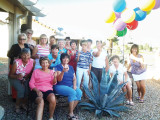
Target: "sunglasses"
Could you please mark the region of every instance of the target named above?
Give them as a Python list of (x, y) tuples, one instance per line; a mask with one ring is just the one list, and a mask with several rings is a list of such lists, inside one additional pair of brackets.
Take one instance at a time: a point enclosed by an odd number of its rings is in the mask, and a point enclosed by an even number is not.
[(27, 40), (25, 39), (18, 39), (21, 40)]
[(31, 33), (27, 32), (29, 33), (26, 34), (33, 34)]

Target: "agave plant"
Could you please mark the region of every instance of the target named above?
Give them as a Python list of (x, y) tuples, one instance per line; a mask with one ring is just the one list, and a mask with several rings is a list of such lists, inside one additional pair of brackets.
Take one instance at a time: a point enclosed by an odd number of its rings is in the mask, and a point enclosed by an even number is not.
[(97, 116), (100, 118), (101, 118), (103, 113), (108, 113), (111, 117), (116, 116), (116, 117), (120, 117), (119, 111), (128, 111), (128, 107), (124, 106), (123, 105), (124, 100), (125, 98), (125, 94), (127, 93), (123, 93), (121, 89), (126, 83), (119, 85), (117, 79), (117, 75), (115, 74), (111, 79), (109, 75), (109, 70), (107, 74), (106, 75), (105, 69), (103, 69), (102, 73), (102, 77), (99, 87), (98, 84), (99, 84), (97, 79), (94, 73), (92, 71), (91, 73), (92, 79), (91, 77), (92, 87), (90, 88), (83, 86), (85, 92), (89, 99), (89, 102), (83, 102), (79, 103), (79, 106), (81, 106), (81, 109), (89, 110), (90, 111), (94, 111), (96, 116)]

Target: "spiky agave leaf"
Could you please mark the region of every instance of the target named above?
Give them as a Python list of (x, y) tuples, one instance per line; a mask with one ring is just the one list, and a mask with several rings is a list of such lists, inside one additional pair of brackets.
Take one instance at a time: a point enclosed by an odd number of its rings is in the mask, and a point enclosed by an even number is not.
[(107, 94), (110, 95), (110, 94), (117, 86), (118, 85), (117, 74), (113, 75), (112, 79), (110, 80), (112, 80), (109, 85), (108, 88), (109, 88)]
[(83, 86), (85, 92), (90, 101), (92, 101), (95, 106), (98, 107), (100, 107), (96, 105), (98, 105), (95, 97), (94, 98), (90, 92), (89, 88), (85, 86)]
[(113, 116), (120, 117), (120, 115), (116, 112), (112, 110), (105, 109), (104, 111), (108, 113), (109, 113), (109, 114), (112, 118)]
[(106, 104), (106, 106), (107, 108), (114, 107), (114, 106), (122, 104), (124, 100), (124, 97), (126, 93), (123, 93), (121, 94), (117, 97), (114, 99), (113, 97), (113, 100), (112, 100)]
[[(121, 116), (115, 111), (121, 111), (126, 110), (125, 107), (119, 107), (123, 105), (121, 103), (123, 102), (125, 95), (125, 93), (121, 93), (121, 89), (125, 84), (126, 83), (119, 85), (118, 84), (117, 77), (118, 76), (114, 75), (109, 82), (108, 78), (106, 76), (102, 75), (103, 77), (103, 79), (108, 79), (106, 80), (101, 80), (101, 82), (104, 81), (107, 83), (108, 81), (107, 87), (105, 87), (102, 85), (103, 83), (100, 84), (106, 89), (106, 90), (106, 94), (104, 95), (103, 96), (99, 95), (98, 95), (99, 97), (98, 98), (94, 98), (97, 96), (96, 94), (99, 94), (99, 91), (97, 89), (93, 89), (89, 90), (90, 89), (84, 86), (84, 89), (91, 102), (93, 102), (93, 104), (88, 106), (89, 107), (84, 106), (84, 107), (86, 107), (84, 108), (90, 110), (88, 109), (94, 110), (94, 107), (92, 105), (96, 106), (95, 107), (95, 112), (98, 117), (100, 117), (101, 116), (103, 112), (105, 112), (109, 113), (110, 116), (114, 116), (119, 117)], [(96, 76), (92, 75), (95, 76), (92, 78), (93, 83), (93, 87), (94, 87), (98, 88), (96, 83), (98, 83), (93, 80), (94, 79), (96, 79), (98, 81), (95, 77)], [(105, 91), (103, 91), (102, 90), (103, 94), (105, 93)], [(96, 101), (100, 100), (100, 103)], [(93, 74), (94, 74), (95, 73), (90, 73)], [(83, 105), (84, 105), (83, 103), (82, 107)], [(104, 75), (104, 72), (103, 73)]]
[(106, 71), (104, 67), (102, 71), (102, 76), (100, 84), (100, 95), (103, 96), (107, 93), (107, 89), (109, 81), (110, 81), (109, 70), (108, 71), (106, 75)]
[[(120, 94), (121, 90), (126, 83), (125, 83), (118, 85), (117, 83), (117, 87), (114, 89), (113, 90), (109, 96), (107, 100), (107, 103), (110, 103), (111, 99), (112, 101)], [(124, 92), (124, 94), (125, 94), (125, 93)]]

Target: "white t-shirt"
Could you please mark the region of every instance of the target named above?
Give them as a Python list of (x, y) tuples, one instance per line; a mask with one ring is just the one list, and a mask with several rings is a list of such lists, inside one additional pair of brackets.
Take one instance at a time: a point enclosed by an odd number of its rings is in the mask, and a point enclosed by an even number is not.
[[(92, 67), (99, 68), (107, 67), (106, 66), (105, 60), (107, 56), (107, 52), (104, 51), (106, 50), (102, 50), (99, 56), (98, 57), (94, 57), (93, 55)], [(96, 49), (94, 49), (92, 53), (95, 52), (99, 51)]]
[[(112, 66), (111, 64), (109, 71), (110, 69), (110, 73), (116, 74), (116, 70), (118, 73), (117, 78), (119, 82), (123, 82), (123, 77), (124, 75), (124, 80), (125, 82), (125, 78), (124, 73), (128, 71), (127, 70), (120, 62), (118, 67), (117, 71), (113, 63)], [(126, 81), (130, 81), (130, 80), (128, 75), (128, 80)]]

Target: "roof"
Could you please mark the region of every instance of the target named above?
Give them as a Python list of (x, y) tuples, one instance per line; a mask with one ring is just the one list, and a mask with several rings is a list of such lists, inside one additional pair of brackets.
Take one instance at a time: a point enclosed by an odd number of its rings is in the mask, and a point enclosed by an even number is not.
[(18, 0), (18, 2), (19, 2), (24, 6), (25, 6), (26, 9), (30, 11), (33, 15), (38, 17), (42, 17), (47, 16), (41, 12), (41, 8), (40, 10), (39, 8), (35, 6), (38, 0)]
[(19, 8), (24, 12), (28, 10), (31, 15), (33, 16), (42, 17), (46, 16), (43, 12), (42, 14), (42, 10), (36, 6), (38, 0), (8, 0), (9, 2), (13, 4)]

